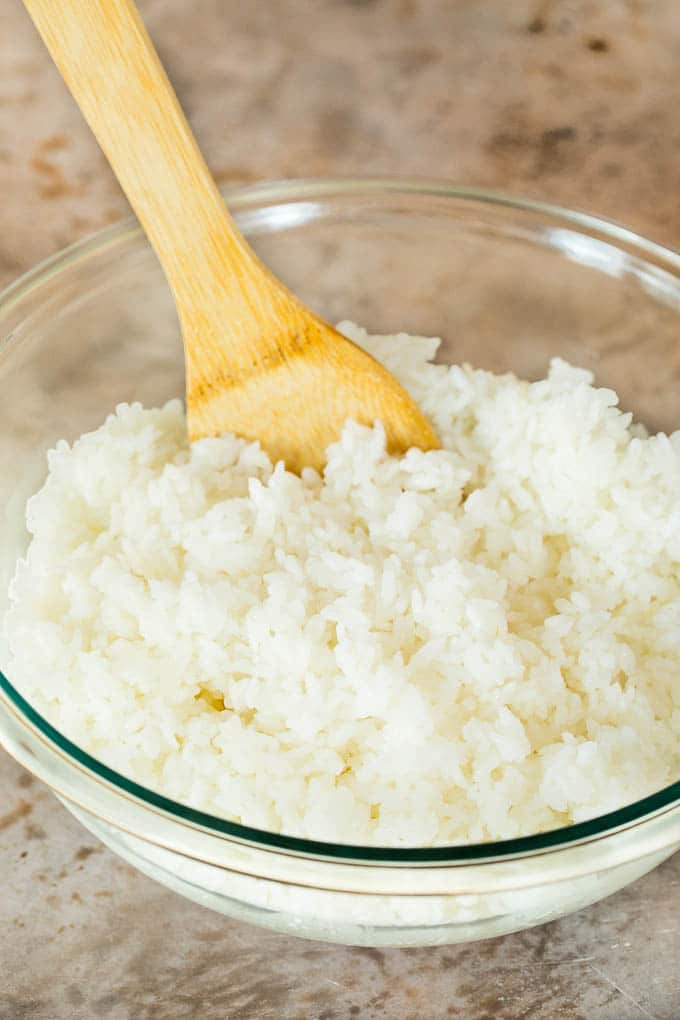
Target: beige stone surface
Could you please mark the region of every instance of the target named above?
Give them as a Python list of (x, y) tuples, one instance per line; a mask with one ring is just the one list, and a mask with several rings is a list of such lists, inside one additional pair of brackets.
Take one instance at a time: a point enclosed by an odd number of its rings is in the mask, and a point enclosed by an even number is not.
[[(435, 176), (558, 201), (608, 215), (671, 245), (680, 242), (680, 137), (678, 69), (680, 8), (675, 0), (306, 0), (147, 0), (140, 5), (211, 165), (221, 183), (276, 177), (362, 173)], [(0, 753), (0, 1019), (5, 1020), (192, 1018), (266, 1018), (271, 1020), (409, 1018), (624, 1020), (641, 1017), (675, 1020), (680, 1017), (680, 856), (608, 901), (549, 926), (483, 944), (432, 950), (348, 950), (286, 938), (229, 921), (171, 895), (95, 844), (46, 790)], [(19, 0), (0, 0), (0, 284), (6, 283), (40, 259), (126, 213), (126, 202), (37, 39)]]

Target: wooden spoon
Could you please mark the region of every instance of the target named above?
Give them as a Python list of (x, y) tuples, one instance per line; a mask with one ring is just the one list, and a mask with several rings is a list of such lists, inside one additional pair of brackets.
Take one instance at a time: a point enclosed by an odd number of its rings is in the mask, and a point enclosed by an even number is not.
[(347, 418), (370, 425), (377, 419), (385, 425), (389, 451), (402, 452), (415, 445), (427, 450), (439, 445), (432, 428), (408, 394), (382, 366), (309, 310), (265, 268), (237, 229), (210, 174), (136, 8), (132, 0), (24, 0), (27, 9), (130, 200), (162, 264), (175, 298), (184, 338), (188, 425), (191, 440), (229, 431), (260, 442), (274, 460), (283, 459), (291, 470), (324, 466), (326, 446), (337, 438)]

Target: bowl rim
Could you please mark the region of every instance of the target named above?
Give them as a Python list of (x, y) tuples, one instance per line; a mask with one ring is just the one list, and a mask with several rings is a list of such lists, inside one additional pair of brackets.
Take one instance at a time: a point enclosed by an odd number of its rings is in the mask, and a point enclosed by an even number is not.
[[(53, 753), (65, 755), (68, 763), (140, 804), (169, 816), (178, 823), (209, 831), (212, 835), (254, 844), (266, 849), (347, 862), (402, 864), (406, 865), (482, 863), (500, 859), (510, 860), (561, 849), (579, 842), (598, 840), (680, 806), (680, 779), (640, 800), (582, 822), (518, 838), (477, 843), (428, 847), (384, 847), (333, 843), (272, 832), (214, 816), (167, 797), (117, 772), (72, 742), (42, 716), (0, 671), (0, 709), (5, 701), (21, 723), (35, 729)], [(680, 276), (680, 254), (617, 223), (589, 213), (491, 190), (460, 186), (432, 179), (371, 177), (271, 180), (222, 190), (235, 217), (251, 208), (269, 207), (281, 202), (294, 203), (326, 201), (352, 195), (356, 197), (397, 196), (443, 198), (536, 214), (577, 227), (583, 233), (636, 249), (636, 255), (662, 262), (666, 269)], [(0, 292), (0, 323), (33, 289), (88, 258), (143, 234), (134, 218), (128, 218), (78, 241), (41, 262)], [(0, 352), (8, 341), (1, 339)]]

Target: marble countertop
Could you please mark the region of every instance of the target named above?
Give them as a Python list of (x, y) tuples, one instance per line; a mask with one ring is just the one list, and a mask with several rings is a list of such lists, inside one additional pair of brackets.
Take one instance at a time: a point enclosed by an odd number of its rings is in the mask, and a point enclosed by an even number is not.
[[(602, 213), (670, 245), (680, 243), (680, 122), (677, 116), (680, 19), (676, 0), (390, 0), (262, 0), (248, 5), (237, 0), (145, 0), (139, 4), (220, 184), (267, 178), (361, 173), (436, 176), (556, 201)], [(177, 897), (130, 868), (95, 842), (43, 787), (0, 752), (0, 1020), (144, 1020), (150, 1018), (313, 1020), (447, 1018), (470, 1020), (619, 1020), (680, 1018), (680, 855), (618, 895), (559, 922), (490, 942), (439, 949), (382, 951), (328, 946), (275, 935), (222, 918)], [(37, 38), (19, 0), (2, 0), (0, 15), (0, 286), (64, 245), (126, 215), (127, 206), (110, 172)]]

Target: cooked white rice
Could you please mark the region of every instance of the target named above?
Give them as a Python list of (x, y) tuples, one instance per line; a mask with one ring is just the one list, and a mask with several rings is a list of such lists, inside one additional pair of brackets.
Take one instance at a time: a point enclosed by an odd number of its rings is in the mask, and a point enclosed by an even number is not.
[(300, 478), (271, 463), (257, 445), (229, 436), (188, 444), (181, 401), (153, 410), (121, 404), (100, 429), (50, 452), (48, 480), (28, 505), (31, 544), (13, 579), (7, 625), (10, 678), (51, 722), (88, 751), (136, 780), (201, 809), (264, 828), (325, 840), (388, 845), (451, 843), (513, 837), (587, 818), (645, 796), (680, 774), (680, 434), (648, 436), (617, 408), (613, 391), (593, 388), (590, 374), (553, 360), (548, 378), (535, 384), (466, 367), (433, 365), (437, 340), (372, 336), (345, 322), (341, 329), (380, 359), (403, 382), (435, 425), (445, 449), (395, 458), (385, 454), (383, 430), (348, 423), (340, 441), (330, 448), (324, 478), (309, 470)]

